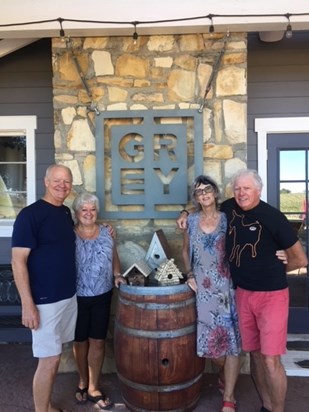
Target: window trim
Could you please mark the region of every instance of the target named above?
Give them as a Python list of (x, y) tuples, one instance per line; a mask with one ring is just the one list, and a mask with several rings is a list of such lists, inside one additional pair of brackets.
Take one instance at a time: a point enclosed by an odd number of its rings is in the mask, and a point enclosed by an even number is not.
[(263, 192), (261, 198), (267, 202), (267, 144), (268, 134), (283, 133), (309, 133), (309, 117), (284, 117), (280, 118), (255, 118), (255, 132), (257, 133), (258, 151), (258, 170), (261, 177), (263, 181)]
[[(26, 136), (26, 165), (27, 187), (27, 193), (26, 204), (28, 205), (32, 203), (36, 200), (36, 185), (35, 140), (35, 131), (37, 127), (37, 116), (0, 116), (0, 134), (17, 135)], [(11, 237), (15, 219), (0, 219), (0, 237)]]

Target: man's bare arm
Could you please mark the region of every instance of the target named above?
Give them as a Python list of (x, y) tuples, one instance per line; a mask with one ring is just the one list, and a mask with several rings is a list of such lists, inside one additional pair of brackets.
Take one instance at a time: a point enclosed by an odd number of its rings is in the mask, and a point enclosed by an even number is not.
[(287, 272), (307, 266), (308, 262), (307, 256), (306, 255), (300, 242), (301, 241), (297, 241), (293, 246), (285, 250), (285, 251), (287, 255), (287, 261), (286, 270)]
[(189, 214), (194, 212), (195, 210), (195, 208), (191, 208), (187, 210), (185, 209), (181, 211), (179, 216), (176, 222), (179, 228), (184, 230), (185, 229), (187, 228), (187, 219)]
[(29, 276), (27, 265), (28, 256), (29, 256), (31, 249), (27, 248), (15, 247), (12, 250), (12, 266), (15, 283), (21, 299), (22, 309), (22, 324), (26, 327), (33, 329), (37, 329), (39, 325), (39, 313), (35, 304), (33, 300), (31, 291), (30, 287)]

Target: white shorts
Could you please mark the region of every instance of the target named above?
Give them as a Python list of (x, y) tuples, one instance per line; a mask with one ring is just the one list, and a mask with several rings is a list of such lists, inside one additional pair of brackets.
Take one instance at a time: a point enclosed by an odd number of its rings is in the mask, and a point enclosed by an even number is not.
[(76, 294), (71, 298), (57, 302), (48, 304), (41, 304), (37, 305), (40, 316), (40, 327), (36, 330), (32, 330), (32, 343), (33, 357), (42, 358), (58, 355), (62, 353), (62, 344), (74, 340), (77, 312), (77, 303)]

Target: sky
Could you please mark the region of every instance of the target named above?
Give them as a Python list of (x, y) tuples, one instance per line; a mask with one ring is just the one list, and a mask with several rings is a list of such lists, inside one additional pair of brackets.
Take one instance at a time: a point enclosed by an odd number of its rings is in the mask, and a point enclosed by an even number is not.
[[(289, 190), (292, 192), (301, 193), (305, 191), (306, 169), (306, 150), (294, 150), (292, 151), (287, 150), (283, 151), (280, 151), (280, 181), (284, 180), (285, 182), (281, 183), (281, 189), (284, 188)], [(288, 181), (292, 181), (295, 180), (299, 180), (303, 182), (298, 182), (288, 183)]]

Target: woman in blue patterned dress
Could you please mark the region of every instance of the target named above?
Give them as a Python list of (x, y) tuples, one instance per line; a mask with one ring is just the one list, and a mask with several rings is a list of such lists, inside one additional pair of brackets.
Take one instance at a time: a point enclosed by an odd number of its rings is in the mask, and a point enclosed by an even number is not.
[(84, 193), (74, 199), (73, 207), (76, 219), (75, 231), (76, 237), (77, 298), (78, 312), (73, 349), (79, 375), (79, 381), (75, 396), (77, 403), (82, 404), (88, 400), (94, 403), (97, 409), (109, 409), (112, 405), (111, 400), (99, 389), (99, 382), (105, 354), (105, 343), (108, 327), (113, 286), (118, 287), (120, 283), (126, 283), (120, 274), (120, 263), (115, 244), (109, 226), (96, 223), (99, 206), (98, 198), (94, 194)]
[(234, 290), (225, 253), (225, 237), (227, 222), (225, 214), (218, 210), (219, 189), (215, 182), (207, 176), (200, 175), (196, 178), (192, 186), (192, 201), (196, 208), (196, 212), (189, 215), (187, 223), (187, 231), (184, 231), (183, 254), (184, 265), (187, 272), (187, 285), (196, 293), (197, 315), (197, 354), (201, 357), (209, 358), (221, 368), (219, 382), (222, 386), (223, 398), (222, 412), (234, 412), (236, 408), (236, 403), (234, 395), (234, 389), (239, 371), (239, 357), (241, 349), (241, 343), (234, 297)]

